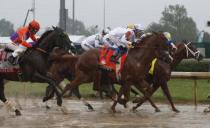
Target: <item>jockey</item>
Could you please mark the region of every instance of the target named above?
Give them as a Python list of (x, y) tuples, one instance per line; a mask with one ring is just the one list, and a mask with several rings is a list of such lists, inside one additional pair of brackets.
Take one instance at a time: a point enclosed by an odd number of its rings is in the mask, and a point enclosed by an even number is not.
[(163, 32), (164, 36), (166, 37), (168, 41), (167, 42), (168, 45), (171, 45), (172, 49), (173, 50), (177, 50), (177, 48), (173, 42), (171, 36), (172, 35), (168, 32)]
[[(16, 32), (12, 34), (10, 38), (12, 41), (13, 42), (7, 45), (9, 46), (5, 46), (8, 48), (12, 50), (14, 50), (14, 51), (10, 57), (8, 59), (9, 62), (14, 65), (15, 63), (16, 65), (16, 58), (25, 51), (26, 51), (28, 47), (29, 48), (33, 47), (36, 43), (37, 41), (37, 37), (36, 39), (35, 34), (39, 31), (40, 27), (39, 23), (37, 21), (33, 20), (34, 21), (31, 21), (27, 27), (22, 27), (16, 31)], [(30, 37), (34, 42), (26, 42), (26, 40)]]
[(108, 33), (109, 33), (109, 29), (107, 28), (105, 29), (103, 29), (102, 32), (88, 37), (84, 40), (82, 41), (81, 45), (84, 50), (87, 51), (94, 48), (99, 48), (103, 47), (103, 43), (104, 45), (103, 41), (103, 37)]
[(144, 29), (143, 28), (140, 24), (136, 24), (131, 27), (124, 28), (120, 27), (113, 29), (115, 30), (110, 31), (110, 33), (105, 36), (104, 39), (105, 44), (106, 44), (110, 47), (115, 50), (114, 54), (111, 56), (110, 60), (116, 63), (121, 56), (122, 55), (127, 52), (128, 48), (132, 47), (133, 42), (135, 42), (135, 39), (140, 36)]

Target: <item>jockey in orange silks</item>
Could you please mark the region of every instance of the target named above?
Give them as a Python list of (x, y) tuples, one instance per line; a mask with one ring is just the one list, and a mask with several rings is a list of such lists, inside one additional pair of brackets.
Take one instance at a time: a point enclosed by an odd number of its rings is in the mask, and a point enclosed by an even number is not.
[[(14, 51), (10, 57), (9, 56), (8, 61), (12, 64), (16, 64), (16, 57), (17, 57), (27, 50), (27, 48), (33, 47), (36, 43), (37, 41), (37, 37), (36, 39), (35, 34), (39, 31), (40, 27), (39, 23), (36, 21), (34, 20), (30, 22), (28, 26), (24, 27), (23, 27), (19, 29), (14, 33), (12, 34), (10, 38), (12, 41), (12, 43), (8, 44), (6, 47), (12, 50), (14, 50)], [(27, 41), (30, 37), (34, 42), (27, 42)]]

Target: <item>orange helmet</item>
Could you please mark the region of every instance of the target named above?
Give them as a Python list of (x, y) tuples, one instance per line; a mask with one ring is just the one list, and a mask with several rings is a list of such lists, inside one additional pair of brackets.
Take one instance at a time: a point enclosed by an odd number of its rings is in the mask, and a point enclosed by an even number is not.
[(40, 27), (39, 23), (35, 20), (32, 20), (29, 24), (29, 28), (30, 28), (36, 31), (39, 31)]

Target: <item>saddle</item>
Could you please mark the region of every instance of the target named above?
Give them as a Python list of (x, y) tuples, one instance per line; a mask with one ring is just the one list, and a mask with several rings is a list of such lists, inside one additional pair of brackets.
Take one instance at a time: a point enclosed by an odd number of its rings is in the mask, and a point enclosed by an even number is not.
[(117, 74), (115, 75), (119, 75), (119, 72), (120, 74), (122, 70), (124, 66), (124, 65), (127, 55), (127, 53), (125, 53), (119, 58), (119, 62), (118, 64), (110, 60), (110, 59), (114, 53), (114, 50), (110, 48), (102, 48), (100, 52), (100, 64), (103, 65), (104, 68), (110, 71), (113, 71)]

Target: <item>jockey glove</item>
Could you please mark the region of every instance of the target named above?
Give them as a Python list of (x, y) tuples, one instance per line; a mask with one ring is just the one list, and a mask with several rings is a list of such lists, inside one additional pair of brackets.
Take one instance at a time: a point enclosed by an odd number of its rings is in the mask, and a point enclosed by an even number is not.
[(36, 42), (29, 42), (29, 43), (33, 48), (36, 44)]

